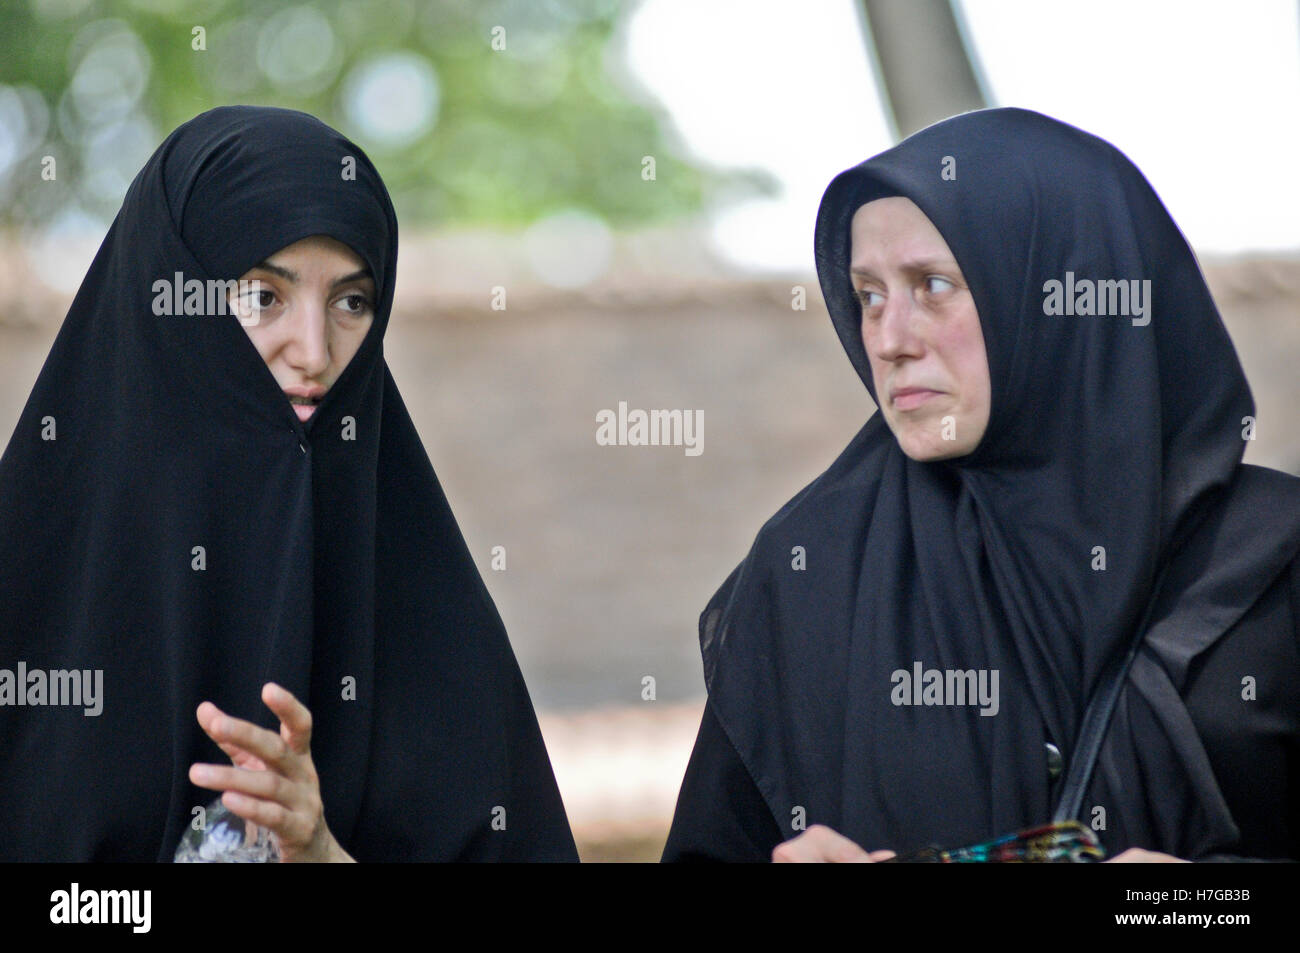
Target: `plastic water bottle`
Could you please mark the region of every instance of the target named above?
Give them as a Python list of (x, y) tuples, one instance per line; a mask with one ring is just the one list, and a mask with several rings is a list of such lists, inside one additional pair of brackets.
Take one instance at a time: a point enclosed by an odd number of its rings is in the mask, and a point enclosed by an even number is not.
[(274, 863), (280, 861), (280, 852), (270, 831), (230, 811), (218, 797), (205, 808), (200, 827), (190, 826), (180, 840), (174, 858), (175, 863)]

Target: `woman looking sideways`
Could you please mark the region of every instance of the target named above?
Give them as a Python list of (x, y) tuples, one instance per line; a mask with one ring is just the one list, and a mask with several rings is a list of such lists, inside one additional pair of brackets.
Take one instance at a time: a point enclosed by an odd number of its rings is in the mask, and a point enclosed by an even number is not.
[(238, 106), (213, 109), (182, 125), (165, 140), (135, 180), (68, 313), (0, 463), (0, 657), (2, 666), (102, 673), (102, 711), (93, 717), (59, 704), (0, 705), (0, 814), (7, 819), (0, 860), (171, 860), (182, 835), (217, 790), (230, 810), (271, 830), (284, 861), (477, 860), (576, 860), (576, 852), (533, 709), (510, 645), (383, 357), (382, 344), (393, 301), (398, 236), (395, 212), (379, 175), (360, 149), (312, 116), (283, 109)]
[(709, 699), (664, 854), (665, 860), (880, 860), (928, 846), (961, 847), (1069, 817), (1091, 827), (1114, 860), (1300, 859), (1300, 478), (1240, 462), (1256, 413), (1249, 385), (1191, 250), (1141, 172), (1112, 145), (1063, 123), (1023, 109), (988, 109), (941, 121), (834, 179), (820, 204), (814, 249), (822, 292), (841, 343), (879, 409), (829, 469), (771, 518), (701, 616), (700, 635)]

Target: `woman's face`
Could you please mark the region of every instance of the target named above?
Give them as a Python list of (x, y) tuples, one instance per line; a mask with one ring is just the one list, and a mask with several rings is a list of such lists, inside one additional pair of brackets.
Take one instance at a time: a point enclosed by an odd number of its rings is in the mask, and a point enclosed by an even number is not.
[(258, 281), (258, 285), (232, 300), (232, 306), (256, 348), (293, 404), (299, 419), (306, 421), (314, 411), (314, 405), (336, 381), (359, 348), (374, 318), (374, 282), (361, 258), (346, 245), (328, 236), (311, 236), (279, 250), (241, 276), (241, 281)]
[(851, 280), (862, 305), (861, 331), (882, 413), (904, 453), (921, 462), (967, 455), (978, 445), (987, 427), (990, 409), (990, 379), (980, 321), (970, 292), (946, 242), (924, 213), (907, 197), (889, 197), (868, 202), (856, 211), (851, 224)]

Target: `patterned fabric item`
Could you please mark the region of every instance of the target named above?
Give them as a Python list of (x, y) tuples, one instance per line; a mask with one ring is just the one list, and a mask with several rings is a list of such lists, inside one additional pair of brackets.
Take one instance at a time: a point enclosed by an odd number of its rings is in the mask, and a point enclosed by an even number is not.
[(1077, 863), (1098, 862), (1105, 859), (1106, 853), (1093, 831), (1074, 820), (1034, 827), (985, 842), (947, 850), (934, 845), (883, 862), (916, 863)]

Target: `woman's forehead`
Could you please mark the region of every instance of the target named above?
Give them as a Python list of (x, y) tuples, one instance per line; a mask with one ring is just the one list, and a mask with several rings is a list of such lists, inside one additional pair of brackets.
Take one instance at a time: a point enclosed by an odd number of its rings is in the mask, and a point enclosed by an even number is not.
[(913, 264), (922, 265), (929, 261), (955, 263), (955, 257), (939, 230), (916, 204), (906, 197), (894, 196), (863, 203), (852, 216), (850, 231), (850, 271), (862, 271), (873, 260), (883, 257), (906, 259)]

